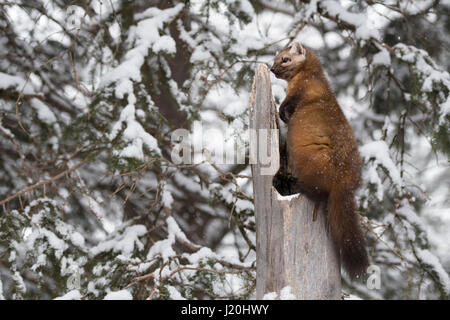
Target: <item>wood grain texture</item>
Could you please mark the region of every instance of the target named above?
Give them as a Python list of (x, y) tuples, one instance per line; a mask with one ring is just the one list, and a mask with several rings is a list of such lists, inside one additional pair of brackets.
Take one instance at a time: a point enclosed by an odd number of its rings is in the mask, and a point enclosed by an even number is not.
[[(257, 273), (256, 296), (259, 300), (268, 292), (278, 292), (286, 286), (291, 286), (291, 292), (297, 299), (341, 299), (341, 281), (339, 255), (330, 235), (326, 214), (324, 210), (325, 204), (321, 204), (317, 220), (313, 221), (314, 202), (303, 195), (299, 194), (288, 199), (279, 195), (272, 185), (272, 179), (279, 166), (279, 140), (277, 130), (273, 131), (276, 135), (270, 134), (270, 129), (277, 129), (277, 113), (271, 90), (271, 83), (268, 68), (264, 65), (258, 65), (255, 76), (250, 103), (251, 112), (250, 119), (250, 128), (256, 131), (256, 138), (253, 142), (256, 148), (251, 149), (253, 183), (255, 207), (256, 227)], [(261, 148), (267, 152), (271, 159), (271, 163), (267, 165), (265, 161), (261, 161), (258, 152)], [(267, 129), (265, 133), (259, 129)]]

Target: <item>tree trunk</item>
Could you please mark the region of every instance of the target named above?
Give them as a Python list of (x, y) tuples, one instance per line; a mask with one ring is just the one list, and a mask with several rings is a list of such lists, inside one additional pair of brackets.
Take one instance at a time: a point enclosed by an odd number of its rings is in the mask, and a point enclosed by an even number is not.
[[(250, 121), (251, 132), (256, 132), (251, 137), (251, 152), (250, 159), (252, 166), (256, 223), (257, 276), (256, 292), (257, 299), (262, 299), (265, 293), (274, 292), (279, 294), (281, 289), (290, 286), (290, 292), (298, 299), (341, 299), (341, 281), (339, 255), (330, 234), (324, 204), (321, 204), (316, 221), (313, 222), (314, 202), (301, 194), (294, 196), (282, 197), (272, 185), (273, 176), (279, 168), (280, 159), (278, 130), (277, 119), (277, 113), (271, 91), (271, 85), (268, 68), (264, 65), (258, 65), (255, 76), (250, 103), (251, 112)], [(261, 161), (267, 153), (267, 149), (272, 163), (267, 166), (267, 161)]]

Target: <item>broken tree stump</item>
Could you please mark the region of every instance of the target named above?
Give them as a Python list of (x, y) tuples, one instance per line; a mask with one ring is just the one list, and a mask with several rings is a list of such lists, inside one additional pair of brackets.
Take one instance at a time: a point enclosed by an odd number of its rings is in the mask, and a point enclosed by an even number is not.
[[(314, 202), (301, 194), (286, 197), (282, 197), (272, 185), (273, 176), (277, 171), (280, 163), (277, 112), (272, 96), (270, 76), (267, 66), (260, 64), (257, 68), (254, 80), (250, 104), (251, 111), (250, 118), (251, 143), (250, 158), (252, 168), (256, 227), (257, 280), (256, 285), (256, 299), (261, 299), (266, 293), (275, 292), (279, 294), (281, 289), (290, 286), (292, 294), (298, 299), (341, 299), (341, 280), (339, 255), (330, 234), (325, 208), (325, 204), (321, 204), (317, 220), (313, 222)], [(269, 163), (266, 158), (271, 158)]]

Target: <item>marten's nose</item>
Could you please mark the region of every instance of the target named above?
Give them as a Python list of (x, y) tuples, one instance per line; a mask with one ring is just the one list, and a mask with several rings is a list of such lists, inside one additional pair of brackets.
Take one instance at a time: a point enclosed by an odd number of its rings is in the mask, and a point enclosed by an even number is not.
[(274, 67), (271, 67), (270, 71), (274, 73)]

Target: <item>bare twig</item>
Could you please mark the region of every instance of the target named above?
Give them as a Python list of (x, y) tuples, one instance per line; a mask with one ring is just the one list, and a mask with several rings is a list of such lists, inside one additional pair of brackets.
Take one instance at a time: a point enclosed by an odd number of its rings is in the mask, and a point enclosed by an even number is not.
[(78, 169), (91, 160), (100, 153), (104, 149), (100, 149), (93, 155), (91, 155), (87, 157), (82, 161), (74, 166), (52, 177), (42, 181), (36, 183), (22, 190), (11, 196), (7, 197), (7, 198), (0, 201), (0, 205), (3, 205), (12, 200), (30, 191), (53, 182)]

